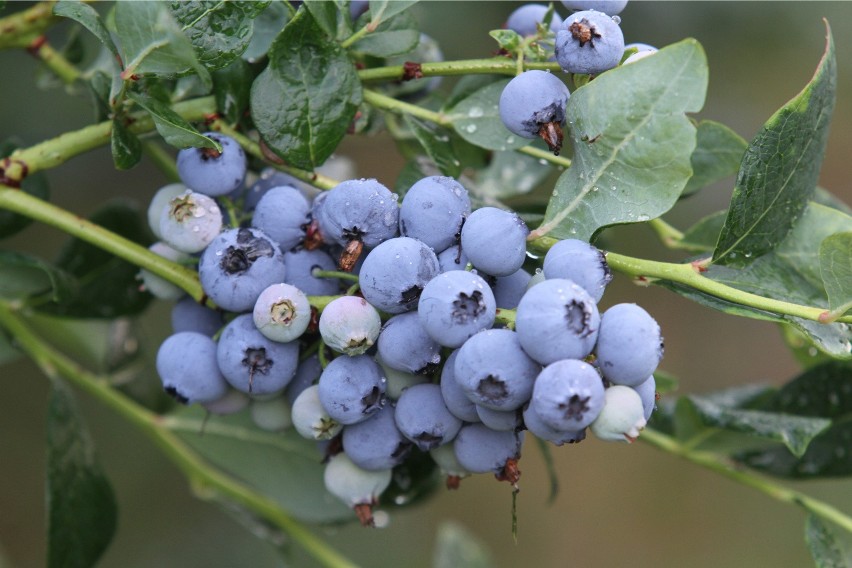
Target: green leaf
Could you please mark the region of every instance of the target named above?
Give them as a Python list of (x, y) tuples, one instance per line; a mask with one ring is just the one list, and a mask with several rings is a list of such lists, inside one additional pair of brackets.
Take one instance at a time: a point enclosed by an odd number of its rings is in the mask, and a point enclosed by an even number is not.
[(852, 415), (852, 363), (839, 361), (830, 361), (811, 368), (783, 386), (766, 401), (762, 409), (774, 412), (780, 412), (802, 416), (810, 416), (834, 419), (847, 415)]
[(850, 207), (839, 198), (824, 188), (817, 187), (814, 196), (813, 201), (820, 204), (840, 211), (848, 215), (852, 215), (852, 207)]
[(774, 476), (795, 479), (805, 479), (852, 476), (852, 453), (849, 442), (852, 437), (852, 416), (842, 420), (834, 422), (830, 428), (812, 440), (804, 454), (798, 458), (790, 453), (786, 448), (777, 446), (769, 449), (747, 451), (734, 455), (734, 459), (752, 468)]
[(285, 26), (289, 19), (290, 15), (286, 2), (282, 0), (272, 0), (264, 11), (255, 18), (253, 33), (248, 46), (242, 55), (245, 60), (252, 63), (265, 56), (273, 41)]
[(134, 134), (125, 126), (123, 117), (117, 117), (112, 120), (111, 141), (111, 150), (114, 164), (117, 169), (122, 170), (127, 170), (135, 166), (141, 158), (142, 152), (142, 146), (138, 137)]
[[(72, 297), (58, 304), (48, 304), (39, 308), (47, 313), (70, 317), (111, 319), (121, 315), (138, 314), (146, 308), (151, 299), (150, 295), (141, 291), (137, 277), (139, 268), (96, 246), (75, 238), (67, 242), (61, 250), (56, 265), (76, 277), (79, 283)], [(135, 208), (120, 199), (108, 203), (91, 216), (90, 221), (146, 247), (150, 242), (150, 234), (142, 214)]]
[(139, 2), (130, 1), (117, 3), (114, 10), (115, 25), (124, 55), (125, 70), (122, 75), (125, 79), (133, 75), (141, 76), (148, 75), (167, 78), (173, 78), (195, 72), (209, 88), (211, 84), (209, 72), (197, 59), (192, 43), (183, 33), (180, 26), (172, 15), (167, 4), (163, 2)]
[(180, 0), (170, 2), (170, 9), (194, 48), (199, 61), (211, 71), (225, 67), (244, 52), (250, 43), (253, 30), (253, 19), (268, 6), (269, 1), (231, 1), (225, 2), (217, 0)]
[(329, 523), (353, 519), (354, 515), (344, 504), (327, 492), (323, 482), (323, 456), (314, 443), (302, 438), (292, 430), (282, 433), (271, 433), (259, 430), (252, 422), (247, 413), (205, 418), (203, 409), (195, 407), (183, 409), (165, 419), (165, 425), (215, 466), (241, 480), (275, 501), (296, 518), (313, 523)]
[(491, 162), (487, 167), (477, 172), (476, 179), (476, 191), (478, 196), (490, 198), (502, 199), (529, 193), (543, 182), (554, 170), (546, 163), (542, 164), (540, 159), (511, 151), (494, 152)]
[(452, 151), (452, 146), (449, 144), (450, 140), (449, 133), (431, 124), (406, 114), (404, 119), (406, 124), (412, 131), (414, 135), (427, 154), (435, 163), (444, 175), (452, 177), (458, 177), (462, 169), (460, 161), (456, 158)]
[(340, 39), (352, 33), (351, 26), (348, 16), (348, 2), (344, 0), (305, 0), (304, 4), (316, 22), (329, 38)]
[(78, 411), (70, 390), (60, 381), (54, 380), (49, 402), (47, 425), (47, 487), (48, 533), (47, 566), (51, 568), (88, 568), (94, 566), (112, 539), (116, 529), (117, 509), (114, 493), (97, 460), (93, 443)]
[(691, 162), (693, 174), (683, 191), (682, 196), (688, 196), (711, 184), (737, 173), (748, 143), (731, 129), (720, 123), (709, 120), (703, 120), (698, 124), (696, 147), (691, 156)]
[(218, 111), (224, 120), (232, 125), (238, 124), (249, 106), (250, 89), (253, 76), (249, 65), (245, 60), (237, 59), (225, 68), (213, 72), (213, 90)]
[(812, 440), (831, 425), (831, 421), (826, 419), (805, 417), (755, 410), (730, 409), (693, 395), (690, 399), (705, 425), (721, 429), (744, 433), (770, 440), (782, 442), (795, 456), (802, 456)]
[(432, 568), (489, 568), (496, 565), (492, 556), (483, 541), (471, 533), (462, 525), (454, 521), (444, 521), (438, 526), (437, 535), (433, 557)]
[(53, 13), (58, 16), (69, 18), (81, 24), (90, 32), (116, 57), (120, 57), (118, 50), (107, 29), (96, 10), (89, 5), (77, 0), (61, 0), (53, 7)]
[(23, 253), (12, 251), (0, 251), (0, 297), (13, 300), (46, 294), (55, 302), (65, 301), (73, 292), (75, 283), (72, 277), (61, 269), (51, 265), (38, 258)]
[(415, 19), (408, 13), (403, 13), (383, 21), (375, 30), (354, 43), (351, 47), (354, 51), (377, 57), (389, 57), (410, 52), (417, 46), (420, 40), (420, 34)]
[(707, 61), (703, 49), (695, 40), (689, 39), (659, 50), (655, 55), (604, 73), (573, 93), (568, 102), (567, 113), (574, 150), (572, 166), (560, 176), (547, 209), (544, 222), (532, 235), (589, 240), (602, 227), (622, 223), (643, 222), (659, 216), (674, 205), (692, 174), (691, 157), (696, 145), (696, 128), (684, 113), (699, 111), (703, 105), (708, 79)]
[(505, 81), (505, 76), (493, 74), (485, 74), (477, 75), (467, 75), (460, 77), (453, 87), (444, 104), (442, 111), (443, 114), (449, 114), (450, 110), (463, 100), (471, 96), (478, 91), (488, 85), (500, 81)]
[(831, 311), (839, 317), (852, 308), (852, 231), (829, 235), (820, 243), (819, 252), (820, 271), (828, 299), (828, 304)]
[(150, 114), (157, 130), (167, 143), (177, 148), (198, 147), (214, 148), (218, 151), (222, 150), (221, 145), (210, 138), (201, 134), (189, 123), (166, 104), (155, 98), (139, 93), (129, 92), (127, 96)]
[[(0, 329), (0, 365), (12, 362), (22, 357), (24, 355), (13, 346), (11, 338), (5, 334), (3, 329)], [(1, 562), (0, 566), (2, 566)]]
[(450, 114), (446, 117), (452, 121), (453, 127), (460, 136), (469, 142), (487, 149), (501, 151), (518, 149), (529, 144), (530, 140), (519, 137), (510, 132), (505, 126), (499, 116), (498, 103), (500, 95), (510, 79), (504, 79), (489, 83), (475, 91), (450, 109)]
[(500, 48), (510, 53), (514, 53), (522, 43), (523, 37), (513, 30), (505, 29), (498, 29), (489, 31), (489, 35), (495, 40)]
[(809, 514), (806, 520), (805, 531), (805, 538), (811, 554), (815, 562), (816, 568), (849, 568), (852, 564), (852, 558), (845, 554), (840, 542), (831, 527), (814, 514)]
[(370, 0), (369, 5), (369, 12), (371, 16), (371, 23), (374, 29), (381, 23), (408, 9), (418, 2), (418, 0)]
[(305, 169), (312, 169), (322, 164), (334, 151), (353, 119), (362, 98), (361, 87), (355, 67), (340, 46), (325, 40), (322, 32), (308, 12), (300, 10), (276, 39), (269, 53), (269, 65), (252, 84), (251, 97), (252, 117), (264, 141), (271, 150), (293, 166)]
[(709, 215), (701, 219), (694, 225), (685, 231), (682, 238), (678, 242), (678, 247), (698, 253), (705, 252), (712, 252), (714, 248), (723, 225), (727, 216), (727, 211), (723, 210)]
[(727, 266), (742, 267), (771, 251), (782, 242), (806, 208), (816, 187), (828, 137), (828, 130), (835, 102), (836, 66), (833, 39), (828, 29), (825, 52), (813, 78), (801, 92), (773, 115), (750, 143), (740, 168), (726, 221), (713, 255), (713, 261)]

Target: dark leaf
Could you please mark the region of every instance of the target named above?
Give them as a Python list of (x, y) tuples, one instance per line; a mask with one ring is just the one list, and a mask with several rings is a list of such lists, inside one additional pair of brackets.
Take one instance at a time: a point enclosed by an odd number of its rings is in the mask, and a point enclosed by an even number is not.
[(418, 2), (418, 0), (370, 0), (369, 5), (370, 7), (369, 12), (371, 19), (371, 23), (375, 28), (381, 23), (406, 10)]
[(711, 184), (737, 173), (745, 151), (747, 147), (747, 142), (732, 130), (720, 123), (708, 120), (699, 122), (697, 129), (697, 143), (691, 157), (691, 162), (693, 174), (683, 191), (682, 196), (688, 196)]
[(11, 338), (0, 328), (0, 365), (12, 362), (23, 356), (23, 354), (13, 346)]
[(849, 568), (852, 564), (852, 558), (844, 552), (843, 548), (832, 527), (813, 514), (809, 514), (806, 521), (805, 532), (805, 538), (814, 561), (816, 568)]
[(828, 306), (835, 315), (840, 316), (852, 308), (852, 230), (841, 233), (836, 233), (825, 238), (819, 246), (819, 261), (820, 271), (828, 299)]
[(462, 168), (460, 161), (455, 156), (450, 141), (450, 133), (438, 127), (406, 114), (405, 122), (412, 131), (425, 152), (435, 163), (444, 175), (452, 177), (458, 177)]
[(377, 57), (388, 57), (410, 52), (418, 45), (420, 38), (420, 33), (417, 28), (417, 23), (409, 13), (402, 13), (384, 21), (373, 31), (352, 45), (352, 49), (361, 53)]
[(770, 397), (761, 408), (773, 412), (780, 412), (802, 416), (808, 416), (835, 419), (852, 414), (852, 363), (839, 361), (831, 361), (811, 368), (786, 384)]
[(451, 109), (462, 101), (489, 84), (499, 81), (505, 80), (505, 76), (497, 75), (481, 74), (483, 75), (467, 75), (463, 76), (457, 81), (452, 90), (444, 105), (443, 112), (446, 114)]
[(39, 295), (46, 295), (56, 302), (64, 301), (73, 294), (75, 283), (73, 277), (59, 267), (51, 265), (38, 258), (22, 253), (11, 251), (0, 251), (0, 297), (12, 300), (23, 299)]
[(97, 460), (93, 443), (76, 407), (72, 394), (64, 384), (57, 380), (53, 382), (48, 409), (47, 431), (48, 441), (47, 470), (48, 543), (47, 562), (48, 568), (89, 568), (94, 565), (112, 540), (116, 528), (117, 510), (114, 493)]
[(167, 143), (177, 148), (198, 147), (214, 148), (221, 151), (221, 146), (215, 141), (201, 134), (189, 123), (167, 105), (155, 98), (139, 93), (130, 92), (128, 96), (151, 115), (157, 130)]
[(115, 57), (119, 57), (118, 49), (96, 10), (89, 5), (77, 0), (61, 0), (54, 5), (53, 12), (55, 15), (65, 17), (73, 20), (81, 24), (97, 38)]
[(361, 88), (355, 67), (339, 45), (329, 42), (308, 12), (300, 10), (276, 39), (269, 53), (270, 61), (268, 66), (254, 82), (251, 92), (251, 106), (253, 119), (266, 145), (291, 165), (305, 169), (312, 169), (322, 164), (333, 152), (345, 134), (354, 117), (361, 100)]
[(697, 253), (712, 252), (718, 239), (721, 230), (727, 216), (727, 211), (720, 211), (709, 215), (700, 220), (694, 225), (684, 232), (683, 236), (678, 242), (678, 247)]
[(290, 17), (286, 2), (282, 0), (273, 0), (254, 20), (254, 28), (250, 43), (241, 57), (251, 63), (265, 56), (273, 41), (285, 26)]
[(806, 209), (816, 187), (828, 137), (828, 130), (835, 101), (836, 69), (833, 39), (828, 29), (825, 52), (813, 78), (799, 94), (775, 113), (751, 142), (742, 162), (725, 224), (713, 255), (713, 262), (735, 267), (746, 266), (772, 250), (782, 242)]
[(306, 0), (304, 4), (319, 26), (329, 38), (337, 39), (341, 39), (352, 32), (350, 20), (346, 14), (348, 13), (348, 3), (344, 0)]
[(528, 193), (540, 185), (554, 170), (548, 164), (542, 164), (539, 159), (512, 151), (504, 152), (494, 152), (491, 162), (487, 167), (477, 172), (476, 177), (476, 190), (478, 195), (484, 198), (490, 198), (503, 199)]
[(180, 0), (170, 2), (171, 11), (194, 47), (198, 60), (211, 71), (225, 67), (243, 54), (250, 42), (253, 30), (253, 19), (268, 6), (269, 1), (234, 1), (224, 2), (216, 0)]
[(214, 91), (217, 109), (225, 121), (232, 125), (239, 123), (249, 106), (250, 89), (253, 78), (249, 65), (243, 59), (237, 59), (225, 68), (216, 71), (212, 74)]
[[(149, 303), (151, 296), (141, 291), (137, 276), (139, 268), (98, 247), (77, 239), (72, 239), (61, 249), (56, 265), (76, 277), (79, 285), (72, 297), (65, 302), (43, 306), (42, 310), (55, 315), (84, 318), (109, 318), (140, 313)], [(146, 222), (138, 210), (123, 201), (115, 201), (105, 205), (90, 217), (91, 221), (139, 244), (147, 246), (150, 242), (150, 235)]]
[(647, 221), (661, 215), (675, 204), (692, 174), (691, 157), (696, 144), (696, 128), (684, 113), (699, 111), (704, 103), (708, 77), (707, 61), (703, 50), (696, 40), (688, 39), (660, 50), (653, 56), (606, 72), (572, 93), (567, 106), (567, 117), (574, 149), (573, 164), (559, 178), (548, 206), (544, 223), (532, 233), (533, 237), (575, 238), (588, 241), (600, 229), (609, 225)]
[(122, 117), (117, 117), (112, 120), (111, 143), (111, 148), (113, 160), (115, 167), (120, 170), (126, 170), (135, 166), (141, 158), (142, 148), (139, 138), (128, 129), (125, 125)]

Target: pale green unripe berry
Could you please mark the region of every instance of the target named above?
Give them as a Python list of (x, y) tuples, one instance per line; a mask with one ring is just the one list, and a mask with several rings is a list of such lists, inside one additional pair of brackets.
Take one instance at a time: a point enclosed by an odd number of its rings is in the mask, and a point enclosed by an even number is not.
[(324, 472), (324, 482), (327, 490), (356, 511), (362, 525), (373, 525), (372, 506), (377, 503), (380, 495), (390, 484), (392, 477), (392, 469), (373, 471), (365, 470), (354, 464), (346, 454), (342, 452), (330, 458)]
[(461, 478), (469, 476), (472, 474), (459, 463), (455, 453), (453, 442), (441, 445), (433, 448), (429, 451), (430, 455), (445, 475), (452, 476)]
[(363, 298), (355, 296), (344, 296), (331, 301), (322, 312), (319, 322), (319, 331), (325, 343), (334, 350), (350, 356), (361, 355), (373, 345), (378, 337), (381, 330), (381, 319), (377, 310)]
[(388, 366), (376, 355), (376, 361), (381, 367), (384, 375), (387, 380), (385, 393), (387, 397), (393, 400), (397, 400), (404, 390), (412, 386), (430, 381), (429, 377), (425, 375), (419, 375), (394, 369)]
[(594, 435), (603, 440), (632, 443), (639, 435), (646, 424), (643, 403), (638, 393), (630, 387), (619, 385), (615, 385), (606, 389), (604, 405), (599, 415), (591, 424), (590, 428)]
[[(161, 277), (154, 274), (148, 270), (142, 269), (139, 273), (139, 277), (143, 284), (145, 290), (152, 294), (156, 298), (169, 301), (176, 301), (182, 297), (185, 293), (182, 289)], [(165, 243), (161, 242), (157, 242), (149, 247), (150, 251), (170, 261), (179, 263), (188, 261), (191, 257), (187, 254), (177, 250)]]
[(267, 400), (253, 400), (250, 407), (250, 415), (255, 425), (262, 429), (267, 431), (278, 432), (285, 430), (292, 426), (291, 409), (286, 399), (282, 396), (278, 396)]
[(307, 297), (301, 290), (289, 284), (279, 283), (267, 287), (260, 295), (255, 304), (253, 312), (253, 320), (258, 330), (265, 336), (274, 341), (285, 343), (300, 337), (306, 330), (311, 320), (311, 308)]
[(293, 403), (291, 411), (291, 418), (293, 425), (299, 434), (305, 438), (312, 440), (328, 440), (337, 435), (342, 429), (342, 425), (330, 417), (320, 402), (317, 385), (312, 385), (299, 394)]

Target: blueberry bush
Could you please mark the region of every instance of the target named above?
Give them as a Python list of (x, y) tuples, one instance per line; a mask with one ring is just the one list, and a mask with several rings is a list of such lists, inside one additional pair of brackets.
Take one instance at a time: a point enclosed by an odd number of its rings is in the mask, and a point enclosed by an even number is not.
[[(0, 260), (0, 365), (9, 370), (26, 357), (48, 380), (45, 474), (46, 561), (49, 566), (87, 567), (103, 562), (120, 522), (119, 504), (81, 410), (95, 402), (132, 427), (180, 471), (197, 497), (219, 505), (290, 564), (356, 566), (334, 535), (356, 525), (373, 555), (359, 562), (383, 565), (386, 525), (438, 498), (452, 500), (483, 478), (491, 493), (505, 497), (505, 538), (521, 546), (538, 521), (524, 511), (523, 500), (571, 501), (580, 488), (565, 482), (582, 463), (559, 455), (609, 451), (625, 471), (640, 444), (669, 454), (803, 512), (804, 542), (796, 543), (821, 567), (852, 566), (852, 515), (842, 510), (852, 464), (852, 211), (819, 182), (837, 96), (839, 51), (828, 21), (797, 22), (826, 38), (811, 78), (795, 88), (750, 140), (702, 114), (709, 83), (708, 56), (695, 38), (668, 43), (622, 31), (622, 20), (648, 7), (616, 1), (505, 5), (504, 26), (495, 30), (469, 23), (467, 32), (491, 38), (491, 49), (475, 59), (456, 57), (417, 22), (425, 11), (453, 14), (457, 5), (403, 0), (210, 1), (97, 3), (64, 0), (0, 5), (0, 48), (33, 56), (37, 86), (90, 102), (94, 121), (32, 141), (22, 131), (0, 141), (0, 221)], [(642, 305), (651, 285), (669, 295), (664, 311), (695, 302), (700, 314), (721, 313), (732, 328), (755, 319), (762, 333), (778, 333), (800, 368), (795, 376), (765, 377), (700, 393), (685, 373), (666, 372), (664, 315)], [(89, 215), (57, 203), (67, 162), (107, 148), (118, 177), (153, 171), (138, 202), (110, 201)], [(419, 538), (435, 543), (432, 559), (418, 556), (416, 565), (489, 566), (498, 556), (464, 528), (447, 520)], [(698, 197), (733, 187), (727, 207), (680, 228), (673, 225)], [(404, 167), (389, 175), (378, 158), (365, 165), (345, 155), (353, 144), (382, 153), (393, 147)], [(27, 245), (48, 226), (67, 239), (51, 261)], [(594, 513), (601, 532), (618, 525), (620, 486), (609, 486), (610, 508)], [(679, 532), (675, 525), (653, 545), (660, 565)], [(146, 337), (136, 323), (169, 313), (170, 323)], [(594, 514), (576, 510), (560, 521), (567, 534)], [(689, 497), (675, 493), (656, 511), (673, 515)], [(653, 252), (632, 253), (639, 233), (654, 236)], [(586, 561), (608, 566), (611, 551), (597, 549)], [(715, 357), (713, 336), (698, 335), (710, 359)], [(761, 554), (743, 554), (742, 565), (764, 564)], [(625, 293), (606, 293), (611, 284), (637, 283)], [(749, 358), (754, 348), (742, 343), (736, 357)], [(2, 414), (17, 402), (4, 394)]]

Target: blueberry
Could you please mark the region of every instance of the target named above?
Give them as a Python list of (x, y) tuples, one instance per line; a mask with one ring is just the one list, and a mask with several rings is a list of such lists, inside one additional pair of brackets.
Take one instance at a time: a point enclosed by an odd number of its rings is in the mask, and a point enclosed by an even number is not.
[(252, 226), (261, 230), (278, 244), (282, 251), (289, 251), (304, 241), (307, 226), (310, 221), (310, 204), (296, 188), (288, 186), (270, 188), (258, 202), (252, 220)]
[(646, 423), (643, 404), (641, 397), (635, 390), (626, 386), (614, 385), (605, 390), (605, 403), (599, 415), (590, 426), (590, 430), (598, 438), (609, 441), (619, 441), (631, 443), (637, 438)]
[(260, 293), (271, 284), (282, 282), (286, 274), (283, 255), (277, 245), (259, 229), (240, 228), (228, 230), (219, 235), (205, 250), (199, 262), (199, 276), (203, 290), (217, 305), (227, 310), (238, 312), (252, 310)]
[(606, 287), (612, 279), (612, 274), (609, 268), (604, 255), (601, 251), (589, 243), (575, 239), (565, 239), (559, 241), (550, 248), (544, 258), (543, 269), (546, 279), (563, 278), (571, 280), (583, 288), (589, 293), (596, 303), (600, 301), (604, 293)]
[(470, 476), (471, 472), (465, 469), (459, 462), (455, 453), (454, 441), (449, 443), (432, 448), (429, 453), (432, 458), (443, 473), (451, 478), (455, 478), (455, 486), (451, 485), (450, 478), (447, 482), (448, 488), (453, 488), (457, 487), (459, 478)]
[(562, 0), (562, 4), (569, 10), (578, 11), (594, 10), (612, 16), (616, 15), (624, 10), (629, 0)]
[(345, 453), (339, 453), (329, 459), (324, 472), (324, 483), (329, 492), (355, 510), (362, 525), (373, 526), (372, 506), (377, 503), (380, 495), (390, 484), (392, 477), (391, 469), (376, 471), (369, 471), (356, 466)]
[(528, 404), (523, 412), (523, 419), (525, 427), (534, 435), (538, 438), (542, 440), (548, 441), (558, 446), (568, 443), (578, 443), (585, 439), (585, 429), (575, 430), (557, 430), (542, 421), (532, 404)]
[(386, 397), (392, 400), (398, 400), (404, 390), (414, 385), (424, 383), (430, 381), (430, 377), (426, 376), (398, 370), (388, 366), (382, 361), (377, 352), (375, 359), (380, 366), (386, 379)]
[(325, 344), (337, 351), (350, 356), (360, 355), (372, 347), (379, 335), (381, 328), (381, 319), (377, 310), (363, 298), (355, 296), (342, 296), (331, 301), (322, 312), (319, 322), (319, 330)]
[(441, 360), (440, 345), (432, 339), (423, 327), (416, 312), (410, 312), (392, 317), (384, 324), (378, 339), (378, 354), (384, 364), (397, 370), (424, 375), (429, 375), (437, 369)]
[(604, 377), (612, 383), (629, 386), (636, 386), (646, 380), (656, 369), (663, 355), (663, 342), (659, 325), (645, 310), (635, 304), (623, 303), (612, 306), (603, 313), (595, 351), (599, 367)]
[(273, 432), (279, 432), (287, 429), (292, 426), (291, 408), (286, 399), (282, 396), (278, 396), (267, 400), (252, 400), (250, 407), (250, 415), (253, 422), (260, 429)]
[(322, 367), (317, 354), (314, 354), (300, 362), (293, 378), (287, 386), (284, 393), (288, 400), (292, 404), (301, 392), (317, 382), (322, 372)]
[(211, 338), (199, 333), (191, 332), (181, 332), (170, 336), (160, 345), (156, 359), (156, 367), (165, 391), (181, 403), (186, 404), (212, 402), (224, 396), (228, 391), (228, 386), (217, 365), (216, 358), (216, 345)]
[[(505, 28), (512, 30), (522, 36), (529, 36), (538, 34), (538, 25), (543, 23), (543, 20), (548, 10), (548, 6), (543, 4), (524, 4), (510, 13), (506, 22)], [(549, 25), (549, 29), (554, 33), (557, 31), (563, 20), (554, 12)]]
[(586, 291), (570, 280), (562, 279), (549, 279), (531, 288), (524, 294), (517, 307), (515, 325), (519, 339), (526, 353), (538, 362), (545, 365), (561, 359), (583, 359), (591, 353), (595, 345), (600, 325), (600, 316), (596, 304)]
[(167, 208), (170, 201), (179, 195), (184, 194), (187, 190), (186, 186), (180, 183), (173, 183), (162, 187), (156, 192), (149, 205), (147, 212), (147, 218), (149, 227), (153, 233), (158, 239), (162, 239), (160, 231), (160, 221), (163, 211)]
[(492, 291), (486, 282), (475, 273), (455, 270), (442, 273), (428, 282), (420, 296), (418, 307), (418, 315), (425, 330), (436, 342), (447, 347), (459, 347), (470, 337), (478, 332), (491, 327), (496, 315), (496, 305)]
[(313, 270), (333, 271), (337, 269), (335, 261), (329, 254), (322, 250), (312, 250), (298, 249), (285, 252), (284, 261), (286, 272), (285, 282), (293, 285), (303, 291), (306, 295), (313, 296), (334, 295), (338, 293), (340, 288), (340, 280), (335, 278), (314, 277)]
[(217, 142), (223, 147), (221, 152), (208, 148), (187, 148), (178, 152), (177, 159), (177, 169), (182, 182), (192, 190), (211, 196), (223, 196), (235, 190), (241, 185), (246, 174), (247, 166), (245, 153), (235, 140), (227, 136), (213, 132), (203, 134)]
[(431, 176), (419, 180), (410, 187), (403, 200), (399, 212), (400, 234), (420, 240), (435, 251), (442, 251), (458, 242), (462, 225), (471, 208), (467, 190), (457, 181), (451, 177)]
[(557, 32), (555, 51), (557, 61), (566, 73), (598, 74), (618, 66), (624, 51), (623, 34), (618, 24), (607, 14), (592, 10), (575, 12), (563, 21), (562, 28)]
[(174, 304), (171, 313), (171, 320), (172, 328), (175, 333), (183, 331), (194, 331), (212, 337), (223, 327), (224, 323), (221, 313), (206, 307), (198, 303), (190, 297), (185, 297)]
[(223, 225), (222, 213), (215, 201), (211, 198), (203, 194), (187, 190), (183, 193), (171, 199), (166, 207), (162, 209), (160, 219), (159, 230), (162, 240), (177, 250), (188, 253), (193, 253), (202, 251), (219, 235)]
[(514, 431), (522, 429), (523, 420), (522, 419), (522, 413), (520, 408), (506, 411), (502, 410), (496, 410), (481, 406), (476, 405), (475, 410), (482, 423), (493, 430), (502, 431)]
[(453, 270), (465, 270), (469, 261), (460, 244), (449, 247), (437, 254), (440, 272), (447, 272)]
[(312, 316), (310, 304), (305, 294), (297, 288), (288, 284), (279, 283), (267, 287), (259, 296), (255, 304), (253, 312), (253, 321), (258, 330), (269, 339), (282, 343), (291, 341), (299, 337), (304, 333), (311, 321)]
[(387, 240), (375, 247), (366, 257), (359, 273), (359, 281), (362, 294), (368, 301), (379, 309), (391, 314), (399, 314), (413, 309), (417, 307), (421, 292), (428, 282), (439, 273), (439, 266), (435, 253), (426, 244), (409, 237), (398, 237)]
[(658, 49), (647, 44), (641, 43), (632, 43), (625, 45), (625, 52), (631, 49), (636, 49), (636, 52), (627, 57), (622, 63), (623, 66), (637, 61), (658, 52)]
[(526, 239), (529, 231), (523, 220), (515, 213), (492, 207), (484, 207), (470, 213), (462, 229), (461, 238), (462, 248), (475, 268), (493, 276), (508, 276), (521, 268), (526, 257)]
[(344, 427), (342, 437), (343, 447), (346, 454), (357, 466), (370, 471), (391, 469), (402, 462), (410, 452), (413, 444), (399, 430), (395, 421), (395, 410), (392, 405), (388, 404), (364, 421)]
[(320, 401), (330, 416), (336, 421), (345, 425), (353, 424), (366, 419), (374, 413), (379, 411), (385, 403), (385, 380), (378, 365), (367, 354), (351, 357), (338, 357), (331, 361), (322, 373), (318, 384)]
[(526, 291), (532, 275), (523, 269), (519, 270), (507, 276), (497, 277), (492, 287), (497, 307), (505, 309), (515, 309)]
[(295, 342), (281, 343), (268, 339), (255, 327), (252, 314), (244, 314), (237, 317), (226, 326), (221, 335), (217, 351), (217, 359), (220, 370), (227, 380), (234, 388), (253, 395), (263, 395), (282, 391), (293, 378), (298, 364), (299, 345)]
[(561, 149), (563, 138), (562, 130), (566, 119), (566, 107), (570, 94), (568, 89), (558, 77), (546, 71), (530, 70), (515, 77), (506, 85), (501, 94), (498, 107), (501, 120), (508, 130), (523, 138), (531, 139), (542, 138), (548, 145), (551, 151), (558, 155)]
[(454, 368), (458, 350), (454, 350), (447, 358), (443, 367), (440, 379), (440, 385), (442, 396), (447, 407), (453, 415), (466, 422), (479, 422), (480, 418), (476, 410), (476, 405), (467, 396), (455, 378)]
[[(145, 269), (140, 269), (139, 276), (143, 284), (144, 289), (155, 297), (162, 300), (175, 301), (184, 296), (184, 291), (176, 285), (161, 277), (156, 275)], [(186, 263), (191, 257), (187, 254), (177, 250), (162, 242), (156, 242), (147, 249), (159, 256), (176, 263)]]
[(639, 394), (642, 400), (645, 420), (648, 421), (656, 408), (657, 393), (656, 392), (656, 383), (653, 375), (646, 380), (632, 388)]
[(490, 429), (482, 423), (464, 425), (459, 432), (454, 443), (454, 448), (457, 460), (465, 470), (475, 473), (486, 473), (491, 472), (499, 474), (506, 468), (507, 462), (519, 460), (524, 436), (524, 432), (497, 431)]
[(439, 445), (448, 443), (455, 437), (462, 425), (462, 421), (452, 414), (445, 405), (439, 385), (434, 384), (419, 384), (406, 389), (402, 394), (397, 402), (395, 418), (397, 426), (404, 436), (410, 440), (422, 451), (427, 451)]
[(219, 398), (211, 402), (201, 403), (205, 410), (213, 414), (220, 415), (227, 415), (236, 413), (245, 409), (250, 404), (250, 398), (244, 393), (235, 389), (228, 387), (226, 394)]
[(302, 437), (312, 440), (329, 440), (341, 432), (343, 425), (333, 419), (322, 404), (319, 397), (319, 385), (311, 385), (301, 392), (293, 401), (291, 412), (291, 418), (294, 427)]
[(289, 186), (299, 189), (303, 196), (307, 198), (305, 185), (292, 176), (268, 166), (262, 170), (257, 180), (249, 187), (244, 196), (243, 210), (249, 212), (254, 211), (258, 203), (265, 194), (274, 187)]
[(480, 332), (468, 339), (460, 348), (454, 367), (455, 380), (470, 399), (477, 404), (496, 410), (512, 410), (520, 407), (530, 398), (536, 376), (540, 370), (540, 366), (523, 351), (517, 333), (506, 329), (493, 329)]
[(581, 430), (590, 424), (599, 414), (604, 404), (604, 388), (602, 380), (594, 367), (582, 361), (570, 359), (565, 359), (547, 365), (536, 378), (531, 400), (529, 406), (548, 427), (560, 431), (574, 431)]

